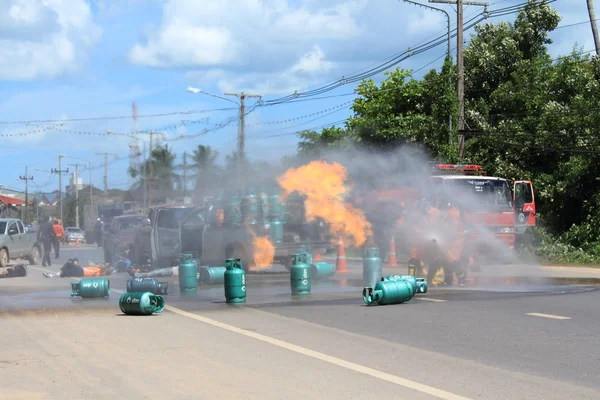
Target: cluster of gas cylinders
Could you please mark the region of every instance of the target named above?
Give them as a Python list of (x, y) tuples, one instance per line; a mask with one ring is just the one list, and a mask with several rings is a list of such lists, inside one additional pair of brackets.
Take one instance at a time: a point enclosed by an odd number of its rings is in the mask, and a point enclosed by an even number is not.
[[(363, 260), (363, 279), (364, 287), (362, 295), (365, 304), (370, 305), (398, 304), (411, 300), (414, 295), (427, 292), (427, 283), (424, 278), (416, 278), (411, 275), (400, 275), (382, 276), (382, 260), (379, 256), (379, 248), (366, 248)], [(185, 253), (181, 257), (178, 274), (180, 293), (185, 294), (195, 294), (199, 284), (214, 285), (223, 284), (226, 303), (245, 303), (247, 294), (246, 287), (246, 274), (242, 266), (242, 260), (238, 258), (227, 259), (224, 267), (198, 267), (192, 253)], [(154, 278), (135, 278), (127, 281), (126, 287), (127, 291), (120, 296), (119, 305), (122, 312), (129, 315), (149, 315), (162, 312), (165, 307), (164, 296), (168, 294), (168, 282), (160, 282)], [(314, 262), (309, 252), (293, 254), (290, 272), (290, 286), (292, 295), (309, 295), (311, 291), (311, 281), (330, 278), (335, 275), (336, 271), (334, 266), (325, 262)], [(84, 279), (78, 282), (71, 282), (72, 296), (87, 298), (109, 297), (110, 291), (110, 282), (108, 278)]]

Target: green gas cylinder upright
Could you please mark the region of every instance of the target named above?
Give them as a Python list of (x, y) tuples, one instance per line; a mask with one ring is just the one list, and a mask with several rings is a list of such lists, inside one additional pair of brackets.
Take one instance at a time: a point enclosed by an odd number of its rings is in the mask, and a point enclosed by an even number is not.
[(263, 221), (265, 224), (270, 222), (271, 221), (272, 221), (270, 209), (270, 205), (268, 193), (266, 188), (262, 187), (259, 189), (260, 199), (260, 204), (261, 214), (263, 217)]
[(245, 273), (242, 267), (242, 261), (238, 258), (226, 259), (226, 270), (224, 274), (224, 287), (226, 302), (229, 303), (241, 303), (246, 302), (246, 282)]
[(197, 292), (197, 266), (196, 262), (193, 258), (193, 254), (189, 253), (182, 254), (178, 272), (179, 276), (179, 280), (180, 292), (187, 293), (193, 293)]
[(236, 227), (242, 225), (242, 212), (241, 197), (237, 194), (233, 194), (228, 200), (223, 202), (224, 205), (227, 204), (224, 214), (225, 220), (226, 225), (230, 227)]
[(290, 269), (290, 277), (291, 291), (293, 295), (305, 295), (310, 294), (311, 288), (311, 269), (308, 260), (308, 253), (298, 253), (293, 255), (292, 256), (292, 265)]
[(399, 304), (411, 300), (414, 294), (413, 288), (410, 282), (401, 279), (399, 280), (378, 281), (374, 287), (365, 287), (363, 290), (363, 301), (368, 305), (372, 305), (376, 304), (380, 305)]
[(279, 200), (280, 197), (278, 192), (274, 193), (273, 193), (268, 197), (269, 205), (269, 219), (272, 221), (277, 220), (281, 220), (282, 216), (281, 213), (281, 209), (280, 205)]
[(284, 225), (282, 221), (278, 219), (275, 219), (270, 221), (270, 231), (269, 235), (272, 242), (276, 244), (280, 244), (283, 243), (283, 237)]
[(110, 294), (110, 284), (109, 279), (105, 278), (101, 278), (99, 279), (83, 279), (78, 282), (71, 282), (72, 293), (71, 294), (72, 297), (77, 296), (84, 298), (89, 298), (108, 297)]
[(154, 313), (159, 313), (163, 311), (165, 307), (164, 298), (159, 295), (155, 295), (150, 292), (126, 292), (121, 295), (119, 301), (119, 307), (124, 314), (131, 315), (150, 315)]
[(244, 200), (246, 205), (243, 208), (243, 220), (248, 222), (248, 225), (258, 225), (261, 221), (261, 203), (259, 198), (253, 188), (248, 188), (247, 193)]
[(127, 281), (126, 288), (127, 292), (150, 292), (157, 295), (168, 295), (168, 282), (160, 282), (154, 278), (135, 278)]
[(375, 286), (376, 282), (379, 281), (382, 275), (382, 260), (379, 255), (379, 249), (375, 247), (365, 248), (363, 259), (363, 285), (366, 287), (371, 287)]

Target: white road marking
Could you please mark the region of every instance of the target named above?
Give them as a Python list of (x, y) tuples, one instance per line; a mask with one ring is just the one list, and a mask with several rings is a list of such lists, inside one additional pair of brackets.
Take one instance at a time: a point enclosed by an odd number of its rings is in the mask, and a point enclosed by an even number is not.
[(461, 396), (430, 386), (413, 381), (357, 364), (335, 357), (299, 346), (261, 334), (243, 329), (211, 319), (167, 305), (165, 309), (172, 312), (231, 332), (236, 333), (262, 341), (284, 349), (316, 359), (382, 380), (442, 399), (449, 400), (469, 400), (468, 398)]
[(424, 297), (414, 297), (415, 299), (425, 301), (434, 302), (443, 303), (448, 302), (447, 300), (439, 299), (430, 298)]
[(526, 313), (526, 315), (541, 317), (546, 318), (562, 320), (568, 320), (572, 318), (570, 317), (561, 316), (548, 314), (538, 313)]
[[(344, 368), (401, 386), (438, 398), (446, 400), (472, 400), (468, 398), (430, 386), (377, 370), (322, 353), (261, 334), (243, 329), (208, 318), (192, 313), (188, 312), (173, 306), (166, 305), (165, 309), (179, 315), (199, 321), (231, 332), (240, 334), (300, 354)], [(421, 298), (421, 300), (425, 300), (439, 302), (447, 302), (444, 300)], [(121, 295), (124, 291), (110, 288), (112, 291)], [(38, 270), (46, 271), (37, 267), (31, 267)], [(82, 278), (71, 278), (78, 281)]]

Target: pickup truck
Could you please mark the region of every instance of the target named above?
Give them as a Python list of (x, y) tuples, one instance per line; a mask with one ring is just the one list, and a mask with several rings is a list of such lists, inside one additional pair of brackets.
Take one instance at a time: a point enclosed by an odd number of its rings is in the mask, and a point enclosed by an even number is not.
[(142, 227), (142, 222), (145, 217), (141, 215), (121, 215), (113, 218), (108, 231), (104, 235), (103, 245), (105, 262), (108, 263), (116, 262), (121, 254), (123, 252), (132, 244), (134, 243), (137, 231)]
[[(246, 271), (254, 258), (253, 235), (243, 226), (234, 227), (220, 226), (215, 223), (214, 212), (211, 207), (162, 206), (151, 208), (149, 215), (152, 225), (152, 265), (158, 267), (171, 266), (182, 252), (193, 252), (203, 265), (214, 266), (223, 266), (226, 259), (231, 258), (241, 258), (243, 267)], [(292, 255), (297, 252), (301, 245), (310, 245), (313, 253), (323, 253), (331, 247), (329, 241), (320, 240), (314, 229), (296, 230), (284, 233), (285, 242), (274, 244), (275, 249), (274, 262), (282, 264), (289, 270), (291, 263)], [(304, 227), (310, 227), (313, 225), (304, 223)]]
[(6, 267), (11, 259), (28, 259), (31, 265), (35, 265), (39, 263), (41, 252), (41, 247), (37, 240), (37, 234), (33, 232), (28, 232), (20, 219), (0, 219), (0, 267)]

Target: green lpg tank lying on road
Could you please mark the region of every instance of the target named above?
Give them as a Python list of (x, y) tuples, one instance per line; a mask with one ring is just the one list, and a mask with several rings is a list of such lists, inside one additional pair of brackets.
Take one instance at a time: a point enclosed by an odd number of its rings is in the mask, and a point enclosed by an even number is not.
[(198, 284), (206, 284), (210, 285), (221, 284), (224, 282), (224, 274), (226, 270), (226, 267), (200, 267), (198, 275)]
[(316, 280), (326, 279), (334, 276), (336, 271), (334, 265), (329, 264), (325, 262), (314, 262), (310, 264), (311, 268), (311, 279)]
[(226, 270), (224, 274), (224, 289), (226, 301), (228, 303), (242, 303), (246, 302), (246, 280), (245, 273), (242, 267), (241, 259), (238, 258), (226, 259)]
[(71, 294), (72, 297), (77, 296), (84, 298), (91, 298), (108, 297), (110, 293), (110, 281), (106, 278), (99, 279), (83, 279), (78, 282), (71, 282), (72, 293)]
[(382, 260), (380, 257), (379, 248), (374, 247), (370, 247), (365, 249), (363, 260), (363, 287), (373, 287), (380, 279), (382, 275)]
[(363, 301), (368, 305), (372, 305), (376, 304), (380, 305), (399, 304), (411, 300), (414, 294), (413, 287), (410, 282), (402, 279), (400, 280), (378, 281), (374, 287), (365, 287), (363, 290)]
[(311, 293), (311, 269), (308, 263), (308, 254), (304, 253), (300, 253), (292, 255), (292, 265), (290, 269), (290, 277), (291, 291), (293, 295), (306, 295)]
[(159, 282), (154, 278), (135, 278), (127, 281), (126, 288), (127, 292), (150, 292), (157, 295), (168, 295), (168, 282)]
[(164, 297), (148, 292), (126, 292), (120, 296), (119, 303), (119, 307), (124, 314), (131, 315), (150, 315), (154, 313), (159, 313), (163, 311), (165, 307)]
[(180, 292), (187, 293), (197, 293), (197, 263), (193, 258), (193, 254), (189, 253), (184, 253), (181, 258), (181, 262), (179, 266), (179, 280)]
[(381, 277), (381, 281), (388, 281), (405, 280), (409, 282), (413, 288), (413, 291), (415, 294), (420, 293), (427, 293), (428, 287), (427, 283), (425, 278), (416, 278), (411, 275), (393, 275), (389, 276)]

